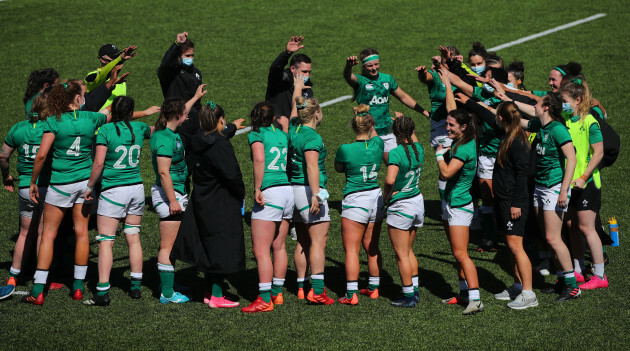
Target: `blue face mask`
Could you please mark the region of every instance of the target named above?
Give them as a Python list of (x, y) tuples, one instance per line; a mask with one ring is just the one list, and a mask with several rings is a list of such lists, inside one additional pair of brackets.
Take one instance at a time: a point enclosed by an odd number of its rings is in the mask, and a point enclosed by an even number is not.
[(480, 75), (484, 70), (485, 72), (485, 65), (480, 66), (472, 67), (471, 66), (471, 70), (477, 74)]
[(186, 66), (191, 66), (193, 63), (193, 59), (191, 58), (182, 58), (182, 64)]
[(570, 103), (566, 102), (562, 104), (562, 108), (563, 112), (573, 113), (573, 107), (572, 109)]
[(304, 79), (304, 83), (306, 84), (310, 79), (309, 75), (308, 77), (307, 75)]
[(492, 86), (486, 83), (483, 84), (483, 89), (490, 93), (493, 93), (495, 90), (496, 89)]

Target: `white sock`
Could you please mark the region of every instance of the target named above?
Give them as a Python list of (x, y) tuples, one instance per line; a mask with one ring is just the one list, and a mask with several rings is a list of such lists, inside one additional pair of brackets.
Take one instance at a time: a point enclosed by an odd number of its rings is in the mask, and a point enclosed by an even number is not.
[(474, 288), (476, 289), (470, 289), (468, 292), (469, 301), (480, 300), (480, 293), (478, 288)]
[(49, 273), (48, 270), (36, 270), (35, 274), (34, 275), (34, 283), (37, 284), (46, 284), (48, 273)]
[(574, 271), (568, 271), (563, 273), (564, 278), (575, 278), (575, 274)]
[(601, 264), (593, 264), (593, 268), (594, 272), (595, 275), (602, 279), (604, 279), (605, 274), (604, 271), (604, 263), (599, 263)]
[(17, 269), (12, 266), (10, 268), (10, 273), (14, 275), (19, 275), (21, 271), (21, 269)]
[(281, 286), (280, 287), (284, 285), (285, 279), (282, 279), (273, 277), (273, 285), (277, 286)]
[(324, 274), (313, 274), (312, 276), (311, 274), (311, 279), (313, 280), (315, 279), (324, 280)]
[(358, 291), (358, 281), (348, 281), (346, 285), (347, 287), (347, 291)]
[(403, 286), (402, 289), (403, 294), (413, 294), (414, 290), (413, 292), (413, 286)]
[(380, 284), (380, 276), (369, 276), (369, 282), (368, 280), (369, 285), (379, 286)]
[(74, 265), (74, 279), (77, 280), (85, 280), (86, 275), (88, 266), (86, 265)]
[(142, 272), (136, 273), (138, 272), (131, 272), (130, 274), (131, 278), (132, 278), (136, 279), (141, 280), (143, 276), (143, 273)]
[(416, 276), (412, 276), (412, 286), (414, 287), (418, 287), (419, 285), (419, 278), (416, 274)]
[(446, 188), (447, 181), (438, 179), (438, 189), (441, 190), (445, 190)]
[(174, 266), (172, 265), (163, 264), (158, 262), (157, 265), (158, 271), (173, 272), (174, 272)]
[(268, 283), (259, 283), (259, 291), (270, 291), (271, 289), (272, 283), (270, 282), (266, 282)]

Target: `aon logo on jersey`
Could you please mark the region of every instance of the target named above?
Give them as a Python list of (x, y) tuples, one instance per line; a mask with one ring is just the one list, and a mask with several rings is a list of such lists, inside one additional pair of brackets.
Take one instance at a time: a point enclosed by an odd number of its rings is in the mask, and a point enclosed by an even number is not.
[(369, 103), (369, 105), (385, 104), (389, 102), (388, 101), (389, 97), (381, 97), (373, 96)]
[(545, 154), (545, 147), (541, 147), (540, 144), (537, 144), (536, 147), (536, 151), (538, 155), (544, 156)]

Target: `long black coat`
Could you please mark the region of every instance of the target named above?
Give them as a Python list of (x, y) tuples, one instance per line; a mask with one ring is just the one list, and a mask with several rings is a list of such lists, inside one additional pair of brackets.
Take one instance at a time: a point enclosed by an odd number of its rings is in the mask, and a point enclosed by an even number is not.
[(245, 255), (243, 225), (241, 208), (245, 193), (245, 189), (240, 168), (232, 146), (227, 137), (215, 132), (208, 135), (198, 132), (193, 138), (193, 151), (199, 155), (199, 160), (193, 176), (193, 188), (190, 200), (182, 221), (171, 255), (172, 257), (197, 266), (198, 270), (205, 273), (218, 273), (227, 274), (245, 270)]

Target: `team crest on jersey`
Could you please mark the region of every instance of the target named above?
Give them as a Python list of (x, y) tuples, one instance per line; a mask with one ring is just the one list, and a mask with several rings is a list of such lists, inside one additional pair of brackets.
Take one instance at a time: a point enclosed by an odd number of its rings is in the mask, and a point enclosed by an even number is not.
[(389, 89), (389, 83), (385, 82), (384, 84), (383, 82), (383, 86), (386, 88), (384, 89)]
[(177, 149), (180, 149), (181, 148), (181, 144), (179, 140), (178, 140), (176, 144)]
[(201, 78), (199, 74), (197, 73), (195, 73), (196, 78), (199, 80), (201, 80)]
[(508, 229), (508, 230), (512, 230), (513, 224), (511, 221), (508, 221), (506, 225)]

